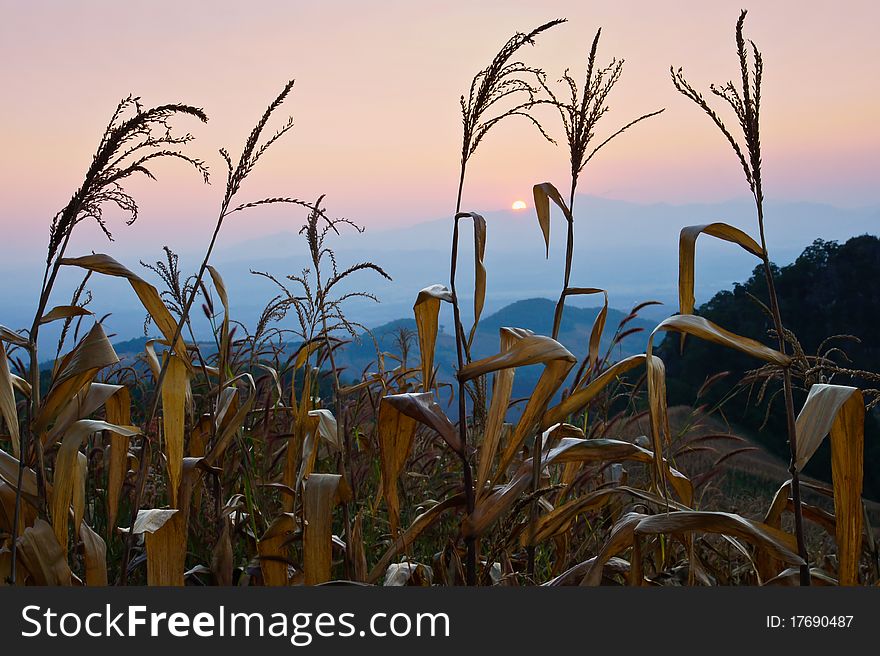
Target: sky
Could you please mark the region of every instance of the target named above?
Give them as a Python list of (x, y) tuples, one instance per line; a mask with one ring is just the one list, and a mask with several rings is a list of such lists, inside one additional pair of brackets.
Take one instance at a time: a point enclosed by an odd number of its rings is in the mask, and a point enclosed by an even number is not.
[[(42, 258), (49, 221), (77, 188), (115, 104), (129, 93), (141, 96), (146, 106), (179, 101), (203, 107), (210, 117), (208, 125), (181, 119), (180, 129), (197, 135), (190, 152), (206, 160), (218, 179), (207, 187), (192, 172), (173, 162), (157, 166), (158, 183), (139, 179), (128, 186), (141, 205), (141, 219), (129, 229), (108, 213), (117, 244), (105, 245), (95, 227), (84, 227), (74, 247), (157, 259), (162, 244), (197, 252), (207, 241), (223, 193), (221, 145), (237, 155), (254, 123), (288, 79), (296, 79), (292, 95), (276, 116), (276, 125), (293, 114), (296, 127), (274, 146), (242, 190), (241, 201), (267, 196), (326, 197), (327, 208), (377, 230), (445, 217), (454, 207), (461, 130), (458, 97), (509, 36), (560, 16), (569, 19), (518, 54), (556, 80), (567, 67), (580, 79), (594, 32), (602, 26), (598, 61), (625, 58), (624, 72), (596, 134), (599, 139), (637, 115), (664, 107), (666, 111), (620, 137), (589, 164), (579, 191), (606, 198), (649, 203), (716, 202), (748, 194), (737, 160), (704, 114), (674, 90), (669, 78), (669, 65), (682, 66), (692, 83), (703, 89), (738, 75), (733, 29), (742, 3), (693, 1), (596, 3), (515, 1), (375, 2), (179, 2), (17, 2), (1, 0), (0, 136), (4, 155), (0, 160), (2, 254), (6, 263)], [(871, 1), (825, 3), (782, 0), (754, 3), (745, 30), (765, 54), (763, 138), (765, 191), (768, 197), (854, 207), (880, 204), (880, 129), (880, 87), (876, 82), (880, 5)], [(464, 198), (465, 209), (488, 212), (530, 198), (532, 185), (547, 179), (567, 188), (567, 153), (542, 140), (523, 120), (511, 119), (488, 136), (471, 163)], [(223, 228), (221, 245), (300, 226), (302, 215), (287, 208), (240, 215)], [(556, 115), (540, 116), (553, 136), (562, 135)]]

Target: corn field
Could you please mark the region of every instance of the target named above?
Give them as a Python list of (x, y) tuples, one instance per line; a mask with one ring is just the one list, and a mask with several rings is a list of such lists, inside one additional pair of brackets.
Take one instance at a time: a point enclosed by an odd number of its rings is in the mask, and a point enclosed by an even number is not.
[[(550, 36), (561, 19), (512, 36), (460, 97), (462, 132), (458, 193), (451, 218), (449, 278), (411, 291), (417, 332), (395, 353), (378, 353), (373, 367), (361, 373), (341, 370), (337, 355), (366, 328), (347, 313), (347, 300), (373, 297), (369, 280), (389, 276), (379, 262), (338, 262), (333, 243), (357, 239), (363, 228), (335, 215), (325, 200), (282, 195), (245, 201), (240, 189), (267, 151), (294, 127), (277, 116), (295, 88), (289, 81), (261, 115), (238, 154), (222, 148), (221, 197), (201, 266), (186, 274), (172, 251), (150, 268), (162, 281), (161, 289), (106, 253), (71, 254), (70, 238), (81, 222), (96, 221), (109, 238), (105, 209), (138, 221), (138, 204), (125, 186), (160, 160), (174, 160), (204, 181), (218, 182), (179, 123), (208, 120), (203, 109), (181, 103), (148, 107), (132, 96), (116, 107), (80, 186), (51, 221), (42, 287), (29, 329), (0, 328), (0, 581), (9, 585), (291, 586), (342, 583), (353, 585), (877, 585), (878, 553), (862, 493), (866, 390), (826, 382), (812, 384), (804, 407), (795, 407), (791, 390), (805, 381), (778, 303), (765, 228), (760, 125), (763, 61), (759, 47), (745, 39), (745, 11), (734, 28), (739, 79), (701, 92), (674, 66), (670, 83), (713, 124), (739, 161), (755, 205), (755, 224), (745, 229), (720, 222), (682, 227), (679, 236), (678, 312), (655, 326), (644, 353), (616, 361), (600, 347), (610, 300), (602, 285), (613, 272), (596, 271), (592, 280), (572, 280), (575, 218), (588, 230), (591, 217), (578, 215), (574, 204), (582, 172), (614, 139), (635, 139), (641, 121), (663, 121), (662, 110), (649, 108), (624, 125), (602, 132), (611, 91), (623, 73), (623, 60), (602, 64), (597, 31), (582, 73), (556, 76), (517, 61), (520, 50)], [(549, 336), (511, 325), (500, 330), (496, 355), (475, 360), (470, 353), (487, 294), (486, 250), (493, 247), (486, 219), (461, 203), (473, 156), (493, 127), (508, 120), (525, 121), (569, 153), (571, 180), (534, 183), (535, 257), (550, 257), (551, 225), (562, 219), (566, 242), (560, 291)], [(706, 463), (690, 456), (701, 448), (670, 423), (664, 363), (653, 347), (666, 332), (686, 350), (689, 340), (706, 340), (751, 356), (759, 377), (784, 398), (790, 466), (770, 504), (734, 513), (707, 491)], [(309, 268), (281, 279), (262, 272), (270, 299), (260, 317), (236, 317), (221, 272), (210, 263), (223, 224), (263, 205), (285, 205), (304, 216), (300, 234), (309, 251)], [(695, 253), (700, 236), (743, 248), (764, 268), (774, 344), (768, 347), (758, 335), (737, 335), (694, 313)], [(101, 322), (84, 303), (86, 284), (96, 277), (118, 278), (120, 293), (134, 293), (160, 336), (149, 340), (137, 363), (121, 362)], [(566, 300), (579, 295), (603, 300), (580, 360), (558, 341)], [(452, 311), (457, 361), (453, 385), (439, 379), (434, 358), (442, 308)], [(833, 482), (822, 486), (800, 474), (827, 437), (831, 445)], [(459, 292), (459, 242), (474, 237), (473, 288)], [(517, 369), (539, 364), (542, 373), (527, 399), (512, 399)], [(42, 325), (62, 325), (57, 354), (37, 348)], [(74, 274), (83, 277), (71, 299), (55, 299), (55, 279)], [(213, 349), (196, 339), (196, 322), (211, 326)], [(473, 325), (463, 324), (461, 297), (473, 298)], [(615, 340), (623, 339), (642, 304), (616, 329)], [(803, 502), (805, 493), (827, 501), (824, 506)]]

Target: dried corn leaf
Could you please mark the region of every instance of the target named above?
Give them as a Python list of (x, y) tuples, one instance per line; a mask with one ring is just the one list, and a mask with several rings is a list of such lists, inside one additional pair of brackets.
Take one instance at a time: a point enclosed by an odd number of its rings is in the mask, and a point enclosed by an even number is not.
[(80, 306), (65, 305), (67, 306), (58, 306), (54, 307), (48, 312), (40, 318), (40, 324), (46, 324), (61, 319), (66, 319), (81, 316), (88, 316), (94, 314), (90, 311)]
[(351, 497), (351, 491), (343, 477), (335, 474), (312, 474), (304, 481), (303, 492), (304, 534), (303, 539), (303, 557), (305, 580), (305, 585), (315, 585), (330, 580), (332, 547), (332, 528), (333, 510), (337, 504), (348, 501)]
[(337, 421), (331, 411), (326, 409), (309, 410), (308, 416), (317, 420), (316, 430), (318, 435), (337, 452), (343, 448), (342, 440), (339, 434)]
[(85, 569), (85, 585), (91, 587), (100, 587), (107, 586), (108, 580), (106, 553), (106, 545), (103, 539), (84, 522), (79, 524), (79, 536), (83, 546)]
[(280, 587), (287, 586), (289, 578), (288, 573), (289, 563), (286, 555), (292, 536), (296, 529), (296, 519), (292, 513), (281, 513), (272, 523), (257, 543), (261, 573), (265, 586)]
[(840, 411), (848, 403), (852, 404), (856, 403), (855, 396), (861, 405), (861, 394), (857, 388), (839, 385), (814, 384), (810, 389), (805, 403), (796, 420), (797, 449), (796, 458), (796, 468), (801, 471), (821, 444), (825, 437), (829, 434)]
[(36, 585), (43, 586), (70, 586), (72, 579), (72, 574), (67, 562), (67, 553), (58, 542), (51, 526), (45, 520), (37, 519), (32, 527), (28, 527), (18, 539), (18, 548), (21, 559)]
[(132, 531), (137, 534), (144, 533), (144, 537), (147, 556), (147, 585), (152, 586), (184, 586), (186, 546), (186, 516), (176, 509), (150, 509), (148, 510), (139, 510)]
[(734, 227), (724, 223), (717, 222), (709, 224), (684, 227), (680, 232), (679, 251), (679, 294), (680, 314), (685, 315), (692, 314), (694, 308), (695, 246), (698, 236), (704, 234), (739, 245), (745, 250), (762, 259), (764, 252), (760, 245), (746, 233)]
[(547, 182), (534, 185), (533, 189), (533, 193), (535, 208), (539, 224), (544, 238), (546, 249), (546, 257), (549, 258), (550, 229), (550, 210), (549, 201), (552, 200), (562, 211), (567, 221), (572, 222), (572, 216), (570, 210), (559, 192), (552, 183)]
[[(0, 477), (14, 490), (18, 489), (19, 472), (20, 464), (19, 460), (1, 449), (0, 451)], [(38, 502), (38, 489), (36, 475), (33, 469), (25, 466), (21, 484), (23, 496), (31, 503), (36, 505)]]
[(457, 453), (461, 453), (461, 444), (459, 435), (455, 427), (440, 407), (436, 402), (432, 393), (411, 393), (383, 396), (382, 403), (391, 406), (401, 413), (436, 431), (451, 448)]
[(408, 549), (421, 534), (435, 523), (449, 509), (464, 505), (465, 501), (464, 495), (460, 493), (429, 508), (416, 517), (408, 528), (395, 538), (388, 550), (371, 570), (367, 578), (367, 583), (374, 584), (384, 575), (392, 561), (401, 553)]
[(230, 320), (229, 305), (228, 297), (225, 284), (219, 272), (212, 265), (206, 265), (213, 282), (214, 287), (217, 292), (224, 310), (224, 314), (220, 333), (221, 337), (220, 344), (219, 361), (220, 363), (219, 370), (225, 377), (227, 368), (226, 363), (229, 356), (230, 336), (229, 324)]
[(188, 372), (183, 358), (166, 353), (167, 362), (165, 377), (162, 384), (161, 392), (164, 444), (171, 502), (172, 507), (179, 507), (177, 496), (181, 481), (184, 451), (184, 440), (186, 405), (186, 395), (188, 384)]
[(0, 413), (5, 421), (10, 438), (13, 454), (17, 459), (19, 457), (20, 439), (18, 415), (15, 401), (13, 384), (8, 362), (5, 345), (0, 342)]
[(720, 327), (705, 318), (694, 315), (675, 315), (664, 320), (654, 329), (649, 340), (649, 353), (655, 335), (661, 331), (675, 331), (692, 335), (711, 342), (734, 349), (751, 356), (784, 367), (789, 365), (791, 361), (790, 357), (755, 340), (735, 334)]
[(545, 413), (541, 423), (542, 428), (546, 428), (554, 424), (562, 422), (585, 408), (602, 390), (624, 373), (644, 364), (646, 356), (642, 354), (637, 354), (626, 358), (616, 363), (604, 371), (596, 378), (567, 397), (559, 404), (551, 408)]
[(28, 339), (4, 326), (0, 325), (0, 341), (3, 341), (23, 347), (28, 348), (30, 344)]
[[(108, 539), (115, 529), (121, 495), (125, 478), (128, 470), (128, 455), (130, 439), (128, 435), (109, 431), (110, 448), (108, 470), (108, 487), (107, 491), (108, 515)], [(104, 405), (107, 422), (114, 425), (131, 425), (131, 400), (129, 390), (121, 385), (119, 390), (105, 401)]]
[(397, 534), (400, 510), (397, 490), (398, 478), (402, 472), (410, 451), (418, 422), (410, 416), (401, 412), (394, 404), (385, 402), (387, 397), (380, 402), (378, 424), (378, 437), (382, 491), (388, 510), (392, 536)]
[(472, 344), (484, 305), (486, 293), (486, 270), (484, 264), (486, 241), (486, 220), (479, 214), (468, 211), (455, 215), (456, 233), (459, 219), (464, 218), (471, 218), (474, 226), (474, 250), (475, 254), (474, 295), (474, 323), (468, 336), (467, 345), (469, 349)]
[(633, 545), (634, 541), (634, 530), (641, 521), (649, 516), (641, 513), (630, 512), (620, 518), (613, 526), (611, 531), (602, 548), (593, 561), (581, 581), (580, 586), (600, 586), (605, 565), (614, 557)]
[(804, 405), (796, 420), (797, 449), (796, 466), (801, 471), (829, 432), (831, 437), (832, 478), (836, 523), (835, 532), (838, 548), (838, 578), (841, 586), (858, 584), (858, 568), (862, 542), (863, 513), (861, 496), (863, 483), (864, 459), (864, 431), (865, 409), (862, 393), (857, 388), (837, 385), (814, 384), (811, 388)]
[(253, 408), (256, 398), (256, 387), (251, 374), (246, 373), (238, 376), (230, 381), (230, 386), (241, 379), (246, 385), (247, 395), (238, 407), (234, 414), (225, 417), (220, 427), (215, 444), (205, 456), (205, 464), (210, 467), (215, 466), (223, 455), (237, 432), (244, 424), (246, 418)]
[(774, 557), (786, 563), (797, 565), (803, 564), (803, 560), (796, 554), (797, 548), (794, 536), (764, 524), (731, 513), (698, 511), (680, 511), (649, 516), (641, 520), (635, 528), (635, 534), (648, 535), (664, 533), (683, 533), (696, 532), (721, 534), (736, 537), (753, 544), (756, 548), (766, 550)]
[(323, 345), (324, 341), (323, 338), (304, 342), (298, 349), (294, 363), (294, 372), (306, 365), (309, 357)]
[(43, 432), (67, 404), (86, 384), (90, 382), (101, 369), (117, 363), (119, 359), (112, 347), (100, 323), (95, 323), (91, 329), (70, 353), (62, 361), (34, 423), (34, 432)]
[[(501, 438), (506, 414), (509, 407), (515, 373), (515, 368), (505, 368), (496, 372), (494, 376), (494, 383), (491, 400), (482, 442), (480, 448), (476, 486), (476, 491), (478, 498), (488, 492), (486, 488), (495, 457)], [(523, 336), (520, 331), (500, 328), (500, 351), (504, 352), (510, 350), (514, 342)]]
[[(131, 436), (138, 434), (139, 430), (133, 426), (124, 427), (97, 420), (79, 420), (70, 426), (63, 438), (57, 454), (54, 475), (54, 486), (51, 498), (52, 521), (57, 541), (66, 552), (68, 540), (68, 512), (71, 504), (80, 494), (79, 490), (84, 481), (81, 471), (80, 448), (88, 435), (103, 430), (108, 430)], [(78, 533), (78, 526), (73, 527)]]
[(58, 440), (72, 423), (77, 420), (86, 418), (100, 408), (106, 404), (107, 400), (120, 391), (125, 386), (91, 382), (85, 385), (62, 409), (50, 431), (43, 436), (43, 445), (46, 450)]
[(435, 284), (420, 290), (413, 308), (417, 328), (421, 361), (422, 381), (422, 389), (427, 392), (431, 388), (433, 381), (433, 364), (439, 321), (440, 301), (452, 302), (452, 294), (448, 287), (444, 285)]
[(510, 348), (492, 356), (478, 360), (464, 366), (457, 376), (460, 381), (465, 382), (484, 375), (507, 368), (512, 368), (548, 362), (554, 360), (566, 360), (573, 364), (576, 360), (572, 354), (558, 342), (549, 337), (537, 335), (526, 329), (514, 328), (504, 328), (519, 337), (511, 343)]
[[(162, 300), (156, 288), (148, 283), (111, 257), (104, 254), (95, 254), (77, 258), (64, 258), (59, 262), (63, 265), (76, 266), (101, 274), (127, 279), (133, 289), (155, 324), (169, 343), (173, 340), (177, 331), (177, 323)], [(178, 342), (174, 349), (179, 355), (186, 352), (182, 339), (178, 336)]]
[[(610, 463), (630, 460), (645, 463), (654, 462), (654, 453), (634, 444), (618, 440), (604, 439), (581, 439), (570, 437), (563, 437), (557, 446), (547, 450), (542, 457), (542, 467), (573, 462), (586, 463)], [(472, 514), (462, 522), (462, 534), (468, 536), (481, 535), (493, 525), (503, 513), (511, 507), (525, 490), (531, 485), (533, 478), (533, 469), (532, 458), (528, 458), (520, 466), (509, 482), (497, 488), (479, 500)], [(687, 478), (663, 461), (662, 469), (686, 504), (690, 505), (692, 498), (692, 486)]]

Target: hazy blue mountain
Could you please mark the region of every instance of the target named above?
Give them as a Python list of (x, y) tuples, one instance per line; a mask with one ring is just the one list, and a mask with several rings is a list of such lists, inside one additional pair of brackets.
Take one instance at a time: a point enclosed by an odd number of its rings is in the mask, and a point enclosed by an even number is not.
[[(713, 204), (641, 204), (580, 195), (577, 202), (573, 285), (607, 288), (612, 306), (624, 309), (651, 298), (666, 305), (647, 309), (644, 315), (656, 320), (675, 312), (679, 231), (683, 226), (722, 220), (755, 234), (754, 206), (748, 198)], [(382, 303), (354, 300), (348, 307), (349, 316), (370, 327), (411, 315), (412, 304), (419, 290), (427, 285), (448, 282), (451, 222), (444, 219), (388, 230), (367, 230), (363, 235), (350, 232), (328, 238), (341, 266), (370, 259), (385, 268), (394, 278), (393, 283), (368, 274), (353, 277), (349, 291), (360, 286), (378, 295)], [(550, 258), (545, 258), (543, 240), (532, 209), (515, 213), (509, 210), (484, 212), (488, 226), (486, 259), (488, 291), (484, 315), (488, 315), (523, 298), (557, 298), (562, 281), (565, 233), (562, 218), (552, 216)], [(250, 269), (270, 272), (282, 279), (289, 273), (298, 273), (308, 265), (306, 248), (296, 229), (220, 246), (213, 259), (229, 290), (233, 317), (251, 326), (276, 290), (270, 280), (250, 274)], [(865, 233), (876, 234), (880, 219), (880, 207), (848, 209), (813, 203), (766, 201), (767, 235), (772, 260), (779, 265), (789, 264), (813, 239), (840, 240)], [(735, 281), (747, 278), (755, 263), (753, 256), (730, 244), (702, 236), (698, 244), (695, 292), (698, 305)], [(126, 281), (94, 275), (88, 284), (95, 298), (90, 306), (97, 316), (112, 313), (105, 325), (123, 340), (143, 333), (144, 313)], [(30, 324), (41, 275), (38, 257), (33, 264), (0, 273), (17, 283), (0, 286), (0, 323), (15, 329)], [(473, 268), (473, 242), (468, 221), (462, 223), (458, 286), (465, 321), (469, 321)], [(155, 261), (162, 253), (115, 253), (110, 243), (106, 250), (151, 281), (156, 278), (137, 263), (139, 259)], [(64, 271), (52, 304), (67, 304), (70, 292), (81, 279), (81, 271)], [(200, 260), (202, 245), (190, 250), (171, 242), (170, 247), (180, 251), (183, 270), (194, 270)], [(595, 305), (595, 299), (571, 298), (572, 306)], [(53, 325), (44, 328), (48, 345), (54, 344)], [(196, 324), (199, 338), (208, 337), (199, 316)]]

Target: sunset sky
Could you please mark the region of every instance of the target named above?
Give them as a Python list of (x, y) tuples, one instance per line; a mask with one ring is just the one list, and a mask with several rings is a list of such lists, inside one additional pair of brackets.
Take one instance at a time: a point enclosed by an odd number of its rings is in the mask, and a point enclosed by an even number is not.
[[(542, 35), (521, 57), (557, 79), (567, 66), (580, 79), (593, 33), (601, 25), (600, 62), (625, 58), (623, 77), (610, 98), (612, 109), (599, 125), (599, 138), (641, 113), (665, 107), (667, 111), (623, 136), (589, 164), (580, 191), (604, 197), (644, 202), (683, 203), (737, 198), (748, 192), (736, 159), (705, 116), (673, 89), (668, 66), (683, 66), (691, 82), (700, 88), (737, 76), (733, 31), (742, 2), (699, 1), (602, 3), (592, 2), (225, 2), (3, 2), (0, 24), (2, 157), (0, 171), (5, 260), (40, 258), (49, 220), (77, 187), (117, 100), (133, 92), (149, 105), (180, 101), (204, 107), (211, 119), (207, 126), (181, 120), (180, 126), (198, 136), (191, 152), (206, 159), (218, 178), (207, 188), (189, 171), (171, 162), (158, 167), (159, 183), (140, 181), (129, 186), (141, 203), (141, 220), (130, 230), (111, 219), (122, 252), (146, 245), (157, 252), (173, 228), (178, 249), (199, 249), (222, 197), (220, 145), (237, 154), (255, 120), (288, 79), (296, 78), (295, 90), (275, 121), (294, 115), (296, 126), (266, 158), (242, 192), (242, 201), (279, 194), (311, 199), (326, 192), (328, 207), (373, 229), (441, 218), (453, 209), (460, 142), (459, 95), (511, 34), (561, 16), (570, 21)], [(772, 198), (856, 206), (880, 204), (880, 129), (880, 90), (875, 79), (880, 47), (876, 34), (880, 13), (877, 2), (812, 3), (776, 1), (753, 3), (745, 28), (763, 52), (766, 64), (763, 132), (766, 194)], [(567, 152), (543, 141), (522, 121), (512, 120), (489, 136), (472, 162), (465, 198), (466, 209), (493, 211), (530, 196), (531, 185), (547, 179), (567, 188)], [(224, 242), (299, 226), (301, 216), (285, 212), (257, 211), (224, 228)], [(555, 114), (542, 115), (551, 134), (562, 135)], [(90, 231), (79, 247), (106, 249)]]

